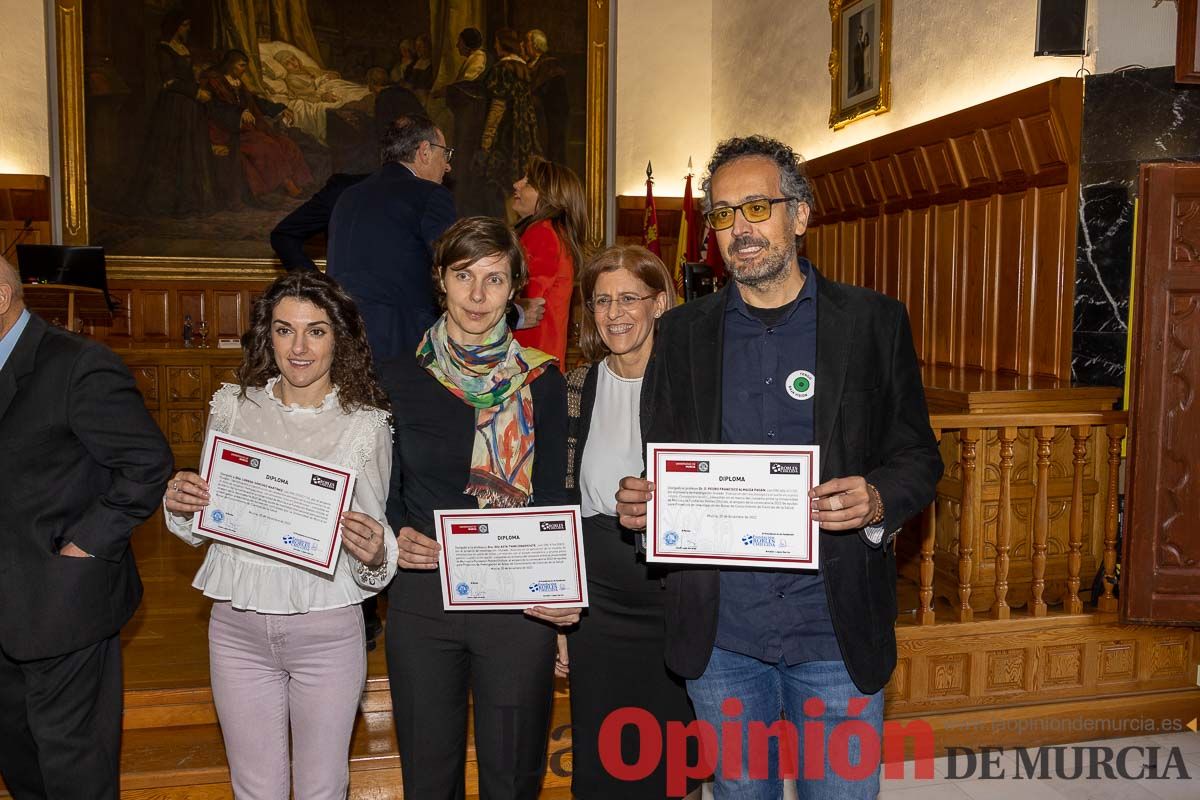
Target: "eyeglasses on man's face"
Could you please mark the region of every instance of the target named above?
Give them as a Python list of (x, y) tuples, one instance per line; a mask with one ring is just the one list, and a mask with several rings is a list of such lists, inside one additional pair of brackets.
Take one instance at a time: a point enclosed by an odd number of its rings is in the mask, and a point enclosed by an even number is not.
[(454, 152), (454, 148), (431, 142), (429, 142), (430, 146), (444, 150), (444, 159), (448, 164), (451, 160)]
[(747, 222), (754, 223), (763, 222), (771, 218), (773, 205), (798, 200), (793, 197), (780, 197), (778, 198), (766, 198), (750, 200), (737, 206), (723, 206), (717, 207), (705, 214), (709, 224), (714, 230), (724, 230), (730, 228), (734, 223), (736, 211), (740, 209)]
[(622, 293), (615, 298), (605, 295), (598, 295), (587, 301), (584, 305), (593, 313), (601, 313), (606, 312), (615, 305), (623, 311), (628, 310), (640, 302), (655, 297), (656, 293), (640, 296), (630, 293)]

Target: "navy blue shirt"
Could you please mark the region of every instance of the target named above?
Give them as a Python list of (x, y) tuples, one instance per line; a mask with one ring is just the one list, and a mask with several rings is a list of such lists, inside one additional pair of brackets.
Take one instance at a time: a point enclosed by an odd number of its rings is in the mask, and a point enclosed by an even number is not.
[[(729, 288), (725, 315), (722, 380), (722, 444), (815, 444), (814, 400), (820, 386), (816, 370), (817, 294), (809, 263), (800, 258), (800, 267), (807, 280), (797, 298), (768, 325), (761, 320), (773, 315), (747, 306), (736, 287)], [(819, 571), (774, 570), (721, 568), (720, 599), (716, 646), (770, 663), (784, 662), (790, 665), (817, 660), (841, 660), (828, 606), (823, 578)], [(813, 396), (802, 400), (796, 386), (801, 370), (812, 383)]]

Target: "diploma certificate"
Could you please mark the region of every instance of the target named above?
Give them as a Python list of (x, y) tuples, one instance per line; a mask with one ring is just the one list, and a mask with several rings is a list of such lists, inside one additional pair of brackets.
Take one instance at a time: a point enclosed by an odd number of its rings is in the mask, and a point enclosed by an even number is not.
[(333, 574), (341, 545), (340, 515), (350, 507), (356, 472), (294, 453), (278, 450), (213, 430), (206, 440), (200, 475), (209, 483), (210, 504), (193, 518), (192, 532), (325, 574)]
[(582, 543), (579, 505), (533, 508), (435, 511), (435, 525), (440, 546), (439, 561), (444, 610), (498, 610), (548, 606), (584, 607), (588, 605), (586, 573)]
[(812, 519), (808, 491), (817, 484), (819, 469), (819, 447), (810, 446), (651, 444), (647, 444), (647, 477), (655, 486), (654, 496), (647, 508), (647, 562), (712, 564), (725, 566), (818, 569), (819, 524)]

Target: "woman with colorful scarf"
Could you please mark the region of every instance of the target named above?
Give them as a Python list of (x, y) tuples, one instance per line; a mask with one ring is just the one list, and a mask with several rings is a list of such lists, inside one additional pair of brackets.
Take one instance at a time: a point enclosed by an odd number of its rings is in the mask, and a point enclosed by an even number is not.
[(528, 277), (522, 250), (514, 233), (498, 220), (476, 216), (458, 221), (434, 245), (433, 282), (446, 313), (427, 331), (414, 356), (381, 364), (381, 381), (393, 404), (395, 435), (388, 517), (399, 541), (399, 571), (389, 590), (386, 650), (405, 797), (451, 800), (464, 794), (468, 695), (472, 698), (480, 797), (536, 799), (545, 770), (557, 628), (578, 622), (580, 609), (538, 608), (525, 611), (443, 612), (437, 567), (438, 546), (433, 536), (435, 510), (558, 505), (567, 502), (565, 487), (567, 418), (565, 382), (551, 355), (518, 344), (506, 324), (505, 311)]

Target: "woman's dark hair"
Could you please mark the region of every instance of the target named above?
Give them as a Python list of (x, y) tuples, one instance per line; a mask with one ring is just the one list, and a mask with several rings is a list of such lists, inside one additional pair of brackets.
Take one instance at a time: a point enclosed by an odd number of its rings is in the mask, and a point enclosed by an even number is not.
[(460, 219), (444, 232), (434, 245), (432, 272), (433, 283), (440, 306), (445, 309), (446, 295), (444, 287), (444, 276), (447, 271), (462, 271), (481, 259), (495, 255), (508, 257), (513, 292), (517, 293), (524, 287), (528, 277), (524, 253), (515, 233), (506, 224), (494, 218), (478, 216)]
[(521, 53), (521, 39), (515, 30), (505, 27), (497, 30), (495, 34), (495, 39), (499, 46), (506, 54), (517, 55)]
[[(636, 245), (613, 245), (598, 253), (585, 264), (579, 276), (580, 291), (584, 305), (592, 300), (598, 278), (602, 274), (624, 269), (647, 285), (655, 294), (666, 293), (668, 307), (674, 305), (675, 295), (672, 275), (660, 258), (644, 247)], [(585, 308), (580, 323), (580, 345), (584, 358), (589, 362), (595, 362), (606, 356), (610, 351), (604, 343), (592, 313)]]
[(310, 303), (325, 312), (329, 318), (334, 338), (334, 349), (330, 380), (338, 389), (339, 404), (348, 413), (367, 406), (390, 411), (390, 404), (376, 377), (363, 321), (353, 300), (332, 278), (316, 270), (296, 270), (278, 279), (254, 302), (249, 328), (242, 338), (244, 357), (237, 374), (243, 399), (249, 387), (264, 387), (268, 380), (280, 374), (272, 344), (272, 325), (274, 309), (284, 298), (293, 298)]
[(483, 43), (483, 37), (480, 31), (473, 27), (467, 27), (460, 32), (460, 36), (465, 46), (472, 50), (480, 48)]
[(414, 161), (421, 143), (425, 141), (437, 144), (437, 127), (429, 117), (417, 114), (399, 116), (389, 125), (381, 141), (381, 164), (405, 163)]
[(172, 40), (179, 29), (185, 22), (191, 20), (191, 15), (186, 13), (181, 9), (174, 9), (165, 15), (160, 25), (160, 33), (163, 40), (168, 41)]
[(218, 67), (219, 71), (224, 74), (233, 64), (239, 61), (244, 61), (249, 63), (249, 58), (243, 50), (235, 49), (231, 49), (225, 53)]
[(538, 156), (532, 156), (528, 162), (525, 172), (526, 181), (538, 192), (537, 205), (533, 214), (517, 224), (517, 235), (523, 235), (530, 225), (541, 220), (549, 220), (558, 236), (569, 247), (575, 269), (579, 269), (584, 260), (584, 245), (587, 223), (586, 208), (583, 186), (577, 175), (570, 168), (546, 160)]

